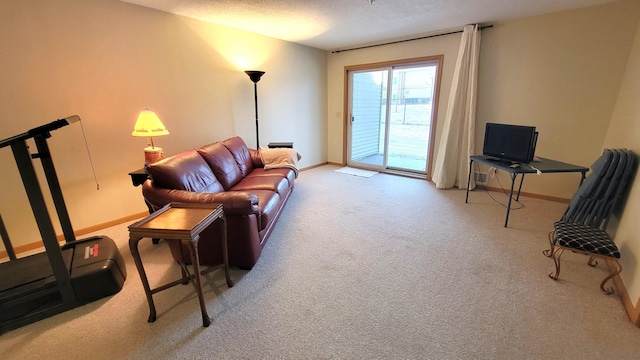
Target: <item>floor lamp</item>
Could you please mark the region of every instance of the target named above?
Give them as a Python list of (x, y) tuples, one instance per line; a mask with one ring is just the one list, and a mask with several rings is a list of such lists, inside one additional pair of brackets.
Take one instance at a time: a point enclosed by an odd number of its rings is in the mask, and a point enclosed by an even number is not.
[(259, 149), (259, 132), (258, 109), (258, 103), (257, 88), (257, 84), (260, 79), (265, 72), (264, 71), (248, 70), (244, 72), (249, 76), (251, 80), (254, 84), (254, 92), (255, 108), (256, 130), (256, 149)]

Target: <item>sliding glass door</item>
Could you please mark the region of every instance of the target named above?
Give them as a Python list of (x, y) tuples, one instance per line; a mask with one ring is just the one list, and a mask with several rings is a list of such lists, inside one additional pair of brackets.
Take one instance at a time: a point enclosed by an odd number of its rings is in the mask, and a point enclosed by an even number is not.
[(350, 122), (351, 135), (349, 145), (349, 155), (348, 164), (353, 165), (357, 163), (366, 167), (384, 167), (386, 163), (384, 156), (385, 152), (386, 129), (388, 88), (387, 84), (389, 69), (371, 71), (355, 72), (351, 74), (351, 99)]
[(408, 64), (349, 71), (349, 117), (347, 127), (347, 165), (378, 170), (388, 169), (426, 174), (428, 169), (430, 143), (433, 136), (432, 118), (435, 112), (433, 106), (437, 82), (438, 62)]

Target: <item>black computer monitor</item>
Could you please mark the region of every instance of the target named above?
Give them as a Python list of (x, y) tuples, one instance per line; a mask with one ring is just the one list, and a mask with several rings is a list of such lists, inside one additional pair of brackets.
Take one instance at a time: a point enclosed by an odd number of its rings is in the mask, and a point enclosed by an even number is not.
[(483, 148), (483, 155), (489, 156), (502, 160), (521, 163), (529, 163), (533, 160), (538, 134), (534, 126), (527, 126), (491, 123), (486, 123), (485, 134)]

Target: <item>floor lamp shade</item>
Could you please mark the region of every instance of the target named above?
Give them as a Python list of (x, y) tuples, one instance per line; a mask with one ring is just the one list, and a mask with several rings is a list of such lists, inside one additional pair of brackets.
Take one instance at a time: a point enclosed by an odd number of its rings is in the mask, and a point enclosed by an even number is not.
[(257, 83), (265, 73), (264, 71), (252, 70), (248, 70), (244, 72), (249, 76), (249, 77), (254, 84), (254, 95), (255, 111), (256, 133), (256, 148), (259, 149), (259, 132), (258, 109), (258, 104), (257, 87)]
[(141, 137), (149, 137), (149, 145), (144, 149), (145, 155), (145, 164), (152, 163), (164, 158), (164, 153), (162, 148), (153, 146), (153, 136), (161, 136), (168, 135), (169, 132), (159, 118), (153, 111), (143, 110), (139, 114), (132, 132), (132, 136)]

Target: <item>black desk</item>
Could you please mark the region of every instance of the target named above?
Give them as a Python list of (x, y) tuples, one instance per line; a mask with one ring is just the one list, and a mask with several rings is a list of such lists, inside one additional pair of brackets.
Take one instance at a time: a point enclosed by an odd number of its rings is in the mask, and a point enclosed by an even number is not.
[(268, 148), (293, 148), (293, 142), (271, 142), (268, 144)]
[(514, 188), (515, 181), (518, 175), (521, 174), (521, 178), (516, 199), (518, 201), (524, 177), (525, 174), (536, 173), (539, 171), (542, 173), (562, 173), (581, 172), (580, 186), (585, 178), (589, 168), (585, 167), (561, 162), (549, 159), (536, 157), (536, 159), (529, 164), (518, 164), (518, 167), (512, 167), (510, 162), (501, 161), (494, 158), (482, 155), (470, 156), (469, 174), (466, 193), (465, 203), (468, 203), (469, 188), (472, 171), (472, 166), (474, 161), (509, 173), (511, 177), (511, 184), (507, 209), (504, 226), (507, 227)]
[[(136, 187), (142, 185), (149, 177), (144, 168), (139, 169), (129, 173), (132, 181), (133, 186)], [(148, 208), (149, 214), (152, 214), (154, 211), (150, 203), (145, 200), (145, 204)], [(159, 244), (159, 238), (153, 238), (153, 244)]]
[[(142, 168), (135, 171), (130, 172), (129, 174), (131, 178), (133, 186), (136, 187), (141, 185), (149, 178), (144, 168)], [(145, 200), (145, 203), (147, 207), (150, 214), (154, 212), (154, 211), (151, 205)]]
[(144, 168), (142, 168), (135, 171), (130, 172), (129, 174), (131, 178), (133, 186), (137, 187), (138, 186), (142, 185), (148, 178), (148, 174), (146, 172)]

